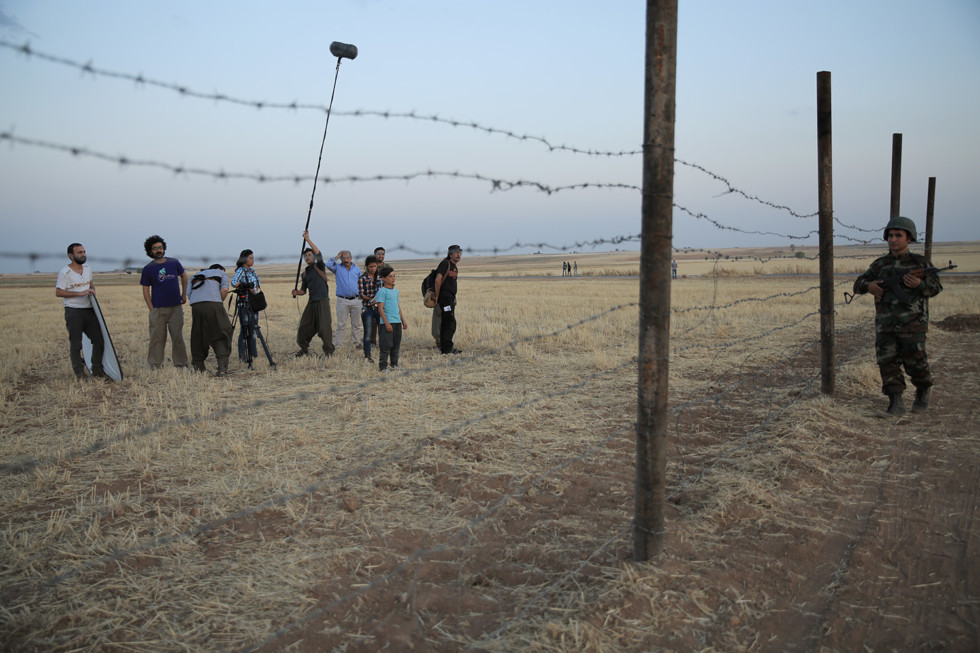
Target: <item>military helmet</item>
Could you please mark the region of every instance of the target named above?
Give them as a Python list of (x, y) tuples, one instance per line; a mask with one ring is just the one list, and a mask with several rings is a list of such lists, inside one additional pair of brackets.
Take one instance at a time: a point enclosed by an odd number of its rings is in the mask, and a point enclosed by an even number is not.
[(891, 229), (901, 229), (909, 233), (911, 243), (917, 241), (917, 234), (915, 224), (910, 218), (898, 216), (900, 217), (892, 218), (886, 226), (883, 233), (883, 240), (887, 241), (888, 231)]

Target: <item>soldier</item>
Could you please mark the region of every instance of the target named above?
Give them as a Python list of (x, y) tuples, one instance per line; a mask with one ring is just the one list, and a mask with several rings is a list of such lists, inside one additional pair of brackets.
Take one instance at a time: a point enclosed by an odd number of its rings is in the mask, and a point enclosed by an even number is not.
[[(889, 253), (873, 261), (868, 270), (856, 279), (853, 289), (855, 294), (871, 293), (875, 299), (876, 358), (882, 381), (882, 392), (889, 397), (889, 405), (885, 412), (889, 417), (906, 414), (902, 394), (906, 387), (902, 365), (916, 389), (912, 412), (927, 409), (933, 381), (926, 356), (926, 335), (928, 327), (928, 298), (936, 295), (943, 289), (936, 271), (926, 271), (931, 265), (925, 257), (909, 252), (909, 245), (917, 239), (915, 223), (907, 217), (895, 217), (884, 228), (884, 240), (888, 242)], [(900, 275), (901, 286), (910, 301), (906, 304), (884, 280), (891, 275)]]

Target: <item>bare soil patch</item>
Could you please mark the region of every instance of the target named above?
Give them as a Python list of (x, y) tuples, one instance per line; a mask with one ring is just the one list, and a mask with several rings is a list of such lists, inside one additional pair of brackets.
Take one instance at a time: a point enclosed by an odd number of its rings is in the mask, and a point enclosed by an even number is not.
[[(980, 445), (975, 436), (980, 400), (977, 390), (980, 336), (970, 332), (964, 338), (932, 338), (933, 366), (939, 382), (930, 411), (889, 422), (874, 417), (881, 396), (848, 395), (805, 401), (813, 437), (792, 441), (777, 422), (772, 435), (745, 433), (739, 425), (756, 422), (739, 407), (755, 403), (762, 388), (779, 386), (785, 379), (750, 385), (725, 401), (729, 407), (714, 433), (692, 433), (679, 418), (673, 436), (686, 442), (675, 446), (674, 462), (683, 481), (671, 488), (669, 534), (664, 555), (648, 563), (632, 563), (628, 532), (622, 532), (632, 503), (627, 491), (633, 468), (622, 463), (590, 464), (560, 491), (527, 491), (516, 501), (521, 505), (464, 545), (441, 548), (341, 609), (332, 600), (350, 589), (344, 582), (317, 584), (314, 598), (322, 611), (318, 618), (269, 643), (263, 650), (477, 650), (704, 650), (803, 651), (906, 650), (974, 651), (980, 644), (980, 534), (977, 527), (977, 497), (980, 490)], [(442, 481), (444, 490), (460, 495), (479, 487), (483, 499), (507, 493), (508, 480), (469, 475)], [(431, 533), (398, 532), (398, 545), (373, 561), (382, 571), (401, 564), (395, 552), (409, 553), (425, 547)], [(746, 475), (745, 484), (719, 506), (719, 485), (732, 482), (728, 472)], [(841, 344), (848, 356), (872, 348), (867, 333), (854, 335)], [(622, 533), (604, 546), (575, 522), (586, 517), (590, 533)], [(721, 445), (729, 450), (725, 456), (684, 454)], [(609, 445), (627, 455), (633, 444), (627, 435)], [(770, 464), (772, 476), (761, 484), (752, 470)], [(852, 416), (845, 423), (830, 417), (836, 408)], [(785, 450), (775, 461), (769, 453), (776, 446)]]
[(934, 323), (936, 327), (946, 331), (959, 332), (973, 331), (972, 332), (980, 331), (980, 315), (965, 315), (962, 314), (950, 316), (938, 322)]

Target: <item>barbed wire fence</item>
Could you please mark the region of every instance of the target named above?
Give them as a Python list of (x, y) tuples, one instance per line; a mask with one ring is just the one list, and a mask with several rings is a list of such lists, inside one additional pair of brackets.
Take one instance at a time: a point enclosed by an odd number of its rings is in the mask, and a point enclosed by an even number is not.
[[(673, 335), (672, 357), (693, 352), (705, 359), (719, 351), (742, 351), (743, 368), (725, 376), (720, 388), (679, 393), (669, 412), (679, 431), (699, 420), (698, 409), (735, 412), (735, 396), (753, 395), (763, 410), (763, 418), (734, 427), (726, 451), (709, 454), (688, 448), (680, 438), (672, 443), (671, 496), (676, 498), (735, 453), (763, 439), (773, 421), (813, 394), (821, 376), (812, 364), (800, 361), (818, 345), (815, 326), (807, 338), (797, 332), (820, 318), (816, 309), (749, 335), (711, 342), (684, 341), (708, 319), (747, 305), (766, 306), (806, 296), (818, 287), (725, 301), (721, 296), (717, 274), (711, 303), (671, 309), (674, 316), (703, 313), (701, 319)], [(33, 598), (92, 571), (146, 553), (162, 556), (175, 543), (198, 539), (297, 500), (313, 501), (351, 478), (378, 475), (474, 425), (516, 414), (533, 406), (581, 394), (635, 368), (636, 356), (627, 356), (612, 366), (552, 391), (528, 393), (508, 406), (447, 424), (442, 430), (390, 453), (365, 447), (363, 460), (340, 473), (296, 491), (281, 493), (232, 513), (169, 535), (139, 537), (137, 544), (83, 560), (65, 560), (56, 571), (39, 580), (8, 584), (0, 596), (11, 611), (25, 608)], [(433, 544), (412, 549), (387, 571), (364, 583), (350, 583), (351, 590), (312, 608), (240, 650), (251, 651), (281, 643), (300, 628), (408, 574), (415, 563), (450, 550), (461, 560), (477, 533), (492, 526), (511, 505), (549, 478), (576, 474), (575, 468), (618, 445), (633, 432), (631, 423), (586, 442), (545, 469), (519, 479), (487, 507)], [(468, 644), (466, 650), (477, 650), (506, 636), (533, 613), (550, 611), (553, 596), (579, 580), (587, 566), (617, 558), (611, 550), (626, 539), (633, 525), (628, 523), (610, 533), (598, 533), (579, 558), (568, 561), (561, 573), (506, 615), (502, 610), (498, 626)], [(0, 462), (0, 477), (24, 474), (101, 454), (124, 442), (144, 439), (167, 430), (213, 422), (240, 408), (230, 402), (212, 413), (158, 422), (98, 439), (87, 446), (61, 455)], [(264, 183), (313, 181), (311, 177), (237, 173), (171, 165), (161, 161), (106, 154), (87, 148), (22, 137), (2, 131), (0, 140), (14, 146), (39, 147), (119, 165), (150, 167), (175, 174)], [(36, 51), (29, 46), (0, 41), (0, 46), (25, 56), (75, 68), (84, 74), (122, 80), (175, 92), (185, 97), (276, 110), (326, 110), (320, 105), (242, 100), (220, 93), (200, 93), (180, 84), (168, 84), (138, 75), (114, 72)], [(471, 369), (526, 344), (555, 338), (637, 308), (632, 302), (604, 308), (568, 325), (511, 340), (504, 345), (398, 373), (399, 379), (431, 375), (451, 368)], [(413, 180), (423, 177), (446, 177), (489, 184), (493, 191), (528, 189), (547, 194), (595, 188), (640, 191), (634, 184), (586, 183), (556, 186), (525, 179), (507, 180), (469, 173), (427, 171), (408, 174), (316, 179), (316, 183), (378, 183)], [(356, 111), (347, 115), (430, 122), (543, 145), (552, 151), (607, 157), (635, 156), (639, 151), (598, 151), (553, 144), (546, 139), (479, 124), (407, 112)], [(466, 248), (467, 253), (504, 254), (530, 247), (567, 253), (584, 247), (638, 242), (639, 235), (629, 234), (563, 244), (517, 242), (488, 248)], [(293, 391), (286, 398), (256, 399), (250, 408), (258, 413), (273, 402), (311, 402), (323, 397), (355, 394), (373, 385), (373, 380), (356, 383), (335, 383), (316, 391)], [(744, 229), (675, 204), (675, 210), (719, 230), (764, 235), (790, 242), (812, 238), (815, 230), (796, 234)], [(816, 216), (770, 202), (732, 185), (727, 179), (699, 165), (676, 160), (727, 186), (727, 192), (805, 220)], [(763, 365), (751, 364), (753, 345), (790, 332), (784, 348)], [(64, 258), (64, 253), (0, 252), (0, 257), (36, 261), (47, 258)], [(875, 234), (871, 239), (841, 236), (855, 243), (880, 242), (880, 229), (864, 229), (837, 221), (840, 226), (861, 234)], [(437, 258), (442, 254), (401, 242), (390, 250)], [(46, 568), (47, 549), (20, 563), (29, 568)], [(129, 267), (138, 259), (93, 257), (91, 261)], [(840, 366), (862, 351), (865, 343), (856, 343), (837, 360)], [(842, 335), (869, 331), (867, 320), (841, 331)], [(718, 264), (723, 258), (722, 252), (698, 249)], [(206, 263), (216, 260), (213, 256), (186, 257), (188, 261)], [(261, 257), (260, 262), (292, 259), (292, 255)], [(766, 263), (774, 257), (749, 257)]]

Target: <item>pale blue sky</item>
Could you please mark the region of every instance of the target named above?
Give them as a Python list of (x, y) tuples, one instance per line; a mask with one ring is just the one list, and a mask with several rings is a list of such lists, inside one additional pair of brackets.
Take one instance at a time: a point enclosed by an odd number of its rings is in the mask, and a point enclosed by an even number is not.
[[(638, 151), (643, 125), (644, 2), (371, 0), (253, 2), (0, 0), (0, 39), (40, 52), (110, 70), (243, 99), (328, 105), (336, 62), (327, 49), (333, 40), (357, 44), (359, 57), (342, 62), (320, 175), (403, 175), (431, 170), (561, 185), (592, 183), (640, 185), (641, 156), (600, 157), (549, 150), (542, 144), (416, 120), (342, 115), (356, 109), (431, 114), (536, 137), (583, 150)], [(936, 240), (978, 240), (980, 146), (980, 3), (975, 0), (827, 2), (680, 0), (675, 155), (719, 174), (749, 194), (807, 215), (816, 211), (816, 73), (832, 71), (835, 212), (842, 222), (867, 228), (883, 226), (889, 211), (892, 133), (903, 133), (903, 213), (923, 224), (928, 177), (937, 176)], [(0, 141), (0, 211), (4, 251), (58, 253), (77, 239), (105, 269), (126, 258), (143, 265), (142, 239), (154, 232), (165, 236), (172, 255), (196, 265), (200, 256), (230, 264), (246, 246), (261, 255), (297, 259), (313, 182), (264, 184), (176, 175)], [(107, 78), (0, 47), (0, 131), (117, 156), (230, 172), (313, 176), (325, 119), (322, 111), (263, 109), (179, 96), (174, 91)], [(637, 190), (588, 189), (546, 194), (525, 188), (493, 193), (488, 182), (445, 178), (318, 185), (311, 223), (313, 239), (329, 254), (342, 248), (365, 254), (379, 244), (439, 253), (454, 242), (469, 248), (506, 248), (516, 241), (562, 245), (635, 234), (640, 230), (640, 196)], [(703, 174), (678, 165), (674, 202), (734, 228), (796, 235), (817, 228), (815, 219), (804, 220), (736, 196)], [(741, 234), (674, 212), (674, 245), (679, 248), (802, 243), (787, 238)], [(0, 259), (0, 272), (29, 270), (27, 260)], [(54, 271), (64, 260), (46, 258), (33, 267)], [(840, 229), (839, 234), (866, 239), (867, 234)], [(391, 259), (418, 256), (392, 250)]]

